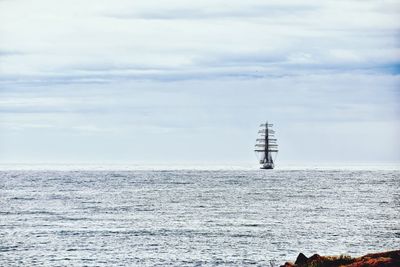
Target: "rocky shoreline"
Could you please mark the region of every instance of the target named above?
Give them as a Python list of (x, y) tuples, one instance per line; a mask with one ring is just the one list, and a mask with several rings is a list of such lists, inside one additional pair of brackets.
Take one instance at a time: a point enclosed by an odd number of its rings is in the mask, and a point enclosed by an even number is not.
[(299, 254), (295, 262), (296, 263), (287, 262), (280, 267), (340, 267), (338, 266), (347, 267), (400, 267), (400, 250), (394, 250), (385, 252), (368, 254), (361, 257), (353, 258), (349, 256), (345, 255), (337, 256), (321, 256), (317, 254), (312, 255), (311, 257), (307, 257), (302, 253)]

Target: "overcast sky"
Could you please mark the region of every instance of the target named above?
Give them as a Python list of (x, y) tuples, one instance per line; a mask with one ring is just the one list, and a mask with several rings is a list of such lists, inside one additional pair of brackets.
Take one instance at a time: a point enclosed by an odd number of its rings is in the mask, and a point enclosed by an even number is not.
[(267, 120), (274, 124), (280, 148), (278, 163), (359, 162), (400, 162), (400, 19), (400, 1), (386, 0), (305, 1), (217, 0), (188, 1), (68, 0), (0, 0), (0, 163), (14, 162), (155, 163), (257, 163), (253, 150), (259, 124)]

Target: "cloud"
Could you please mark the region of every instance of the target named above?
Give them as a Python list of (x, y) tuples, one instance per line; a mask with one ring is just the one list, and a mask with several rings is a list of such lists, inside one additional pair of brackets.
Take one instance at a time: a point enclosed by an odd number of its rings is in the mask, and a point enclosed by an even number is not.
[(146, 9), (137, 11), (133, 10), (112, 14), (107, 14), (104, 16), (122, 19), (138, 19), (161, 20), (197, 20), (220, 19), (241, 19), (245, 18), (250, 19), (271, 17), (294, 15), (303, 15), (317, 10), (321, 7), (318, 5), (303, 5), (261, 4), (260, 3), (253, 5), (237, 5), (230, 8), (212, 7), (205, 8), (205, 6), (194, 8), (180, 8), (164, 6), (166, 7)]
[(11, 50), (0, 50), (0, 57), (16, 56), (23, 55), (24, 55), (24, 53), (19, 51)]
[[(94, 4), (90, 0), (84, 3), (71, 1), (59, 1), (56, 5), (53, 1), (42, 0), (32, 3), (22, 0), (1, 2), (0, 35), (2, 39), (0, 50), (3, 54), (0, 64), (0, 78), (5, 86), (34, 84), (103, 83), (126, 79), (135, 80), (149, 79), (170, 81), (187, 79), (236, 77), (259, 78), (268, 75), (291, 75), (298, 68), (307, 69), (312, 72), (322, 70), (346, 71), (365, 69), (381, 72), (389, 68), (381, 66), (393, 66), (399, 62), (398, 31), (400, 26), (395, 15), (386, 5), (397, 6), (394, 2), (380, 3), (376, 1), (362, 2), (355, 1), (313, 2), (272, 1), (267, 4), (263, 1), (231, 1), (229, 6), (220, 1), (207, 1), (188, 4), (182, 1), (172, 1), (165, 4), (153, 1), (140, 2), (122, 1), (112, 5), (106, 1)], [(390, 67), (390, 73), (397, 69)], [(353, 19), (360, 16), (364, 19)]]

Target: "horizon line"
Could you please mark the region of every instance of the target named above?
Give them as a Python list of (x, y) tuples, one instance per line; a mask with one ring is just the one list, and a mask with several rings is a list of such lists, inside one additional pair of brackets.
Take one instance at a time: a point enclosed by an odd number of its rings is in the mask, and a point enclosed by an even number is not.
[[(127, 162), (117, 163), (95, 162), (91, 163), (85, 162), (40, 162), (0, 163), (0, 171), (30, 171), (44, 171), (48, 170), (55, 171), (71, 171), (75, 170), (90, 171), (137, 171), (188, 170), (231, 170), (244, 171), (259, 170), (259, 164), (242, 162), (243, 163), (232, 162), (231, 164), (227, 163), (183, 163), (131, 163)], [(400, 162), (313, 162), (285, 162), (277, 165), (275, 170), (400, 170)]]

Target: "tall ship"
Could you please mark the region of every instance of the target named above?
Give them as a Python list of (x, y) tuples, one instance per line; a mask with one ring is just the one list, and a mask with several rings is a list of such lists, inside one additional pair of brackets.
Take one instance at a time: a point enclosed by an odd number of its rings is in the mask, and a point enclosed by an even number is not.
[(274, 169), (274, 160), (276, 157), (278, 150), (277, 140), (275, 137), (275, 132), (272, 128), (273, 124), (265, 123), (266, 124), (261, 124), (258, 133), (258, 137), (256, 140), (255, 150), (254, 151), (258, 154), (259, 162), (261, 165), (261, 169)]

